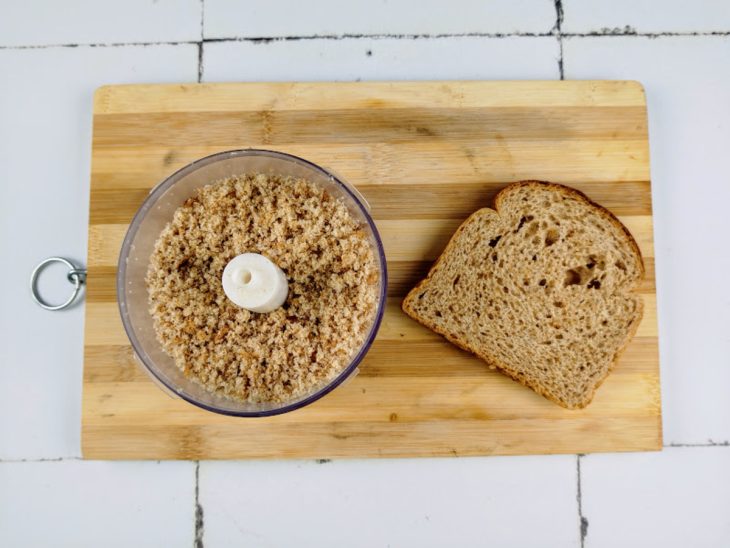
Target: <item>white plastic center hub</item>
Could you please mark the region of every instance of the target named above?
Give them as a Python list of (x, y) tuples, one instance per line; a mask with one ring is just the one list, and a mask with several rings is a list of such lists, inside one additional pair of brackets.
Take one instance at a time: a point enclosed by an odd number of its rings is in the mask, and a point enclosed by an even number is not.
[(254, 253), (244, 253), (233, 258), (225, 267), (222, 277), (222, 286), (227, 297), (236, 305), (254, 312), (263, 313), (270, 312), (280, 307), (286, 300), (288, 293), (288, 284), (285, 274), (276, 264), (262, 255)]

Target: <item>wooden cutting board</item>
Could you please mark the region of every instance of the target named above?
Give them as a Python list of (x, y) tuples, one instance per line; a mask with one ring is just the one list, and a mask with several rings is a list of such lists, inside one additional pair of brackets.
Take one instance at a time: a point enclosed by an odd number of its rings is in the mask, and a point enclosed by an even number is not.
[[(95, 459), (228, 459), (253, 457), (300, 458), (432, 456), (659, 450), (662, 443), (647, 115), (643, 88), (636, 82), (609, 81), (519, 82), (272, 83), (109, 86), (97, 90), (94, 105), (82, 431), (83, 455)], [(368, 198), (385, 245), (390, 274), (389, 301), (383, 325), (356, 378), (309, 407), (285, 415), (262, 419), (231, 418), (207, 412), (163, 394), (137, 366), (117, 312), (115, 288), (116, 261), (127, 225), (151, 187), (185, 164), (214, 152), (247, 147), (265, 148), (294, 153), (333, 170), (355, 185)], [(640, 288), (647, 309), (637, 335), (587, 410), (567, 411), (496, 372), (403, 315), (398, 306), (404, 293), (422, 277), (461, 221), (478, 208), (491, 205), (494, 194), (508, 182), (535, 178), (573, 185), (614, 212), (633, 232), (645, 257), (647, 276)]]

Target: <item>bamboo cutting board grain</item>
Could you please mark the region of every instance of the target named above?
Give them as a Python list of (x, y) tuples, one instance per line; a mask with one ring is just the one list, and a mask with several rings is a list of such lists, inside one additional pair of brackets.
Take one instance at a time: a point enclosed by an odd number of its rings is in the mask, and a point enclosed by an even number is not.
[[(278, 83), (110, 86), (99, 89), (95, 95), (90, 214), (82, 432), (83, 455), (95, 459), (213, 459), (259, 457), (311, 458), (565, 453), (661, 449), (662, 443), (650, 181), (645, 95), (636, 82), (585, 81), (565, 82)], [(218, 151), (248, 147), (273, 149), (296, 154), (329, 168), (357, 186), (370, 203), (386, 249), (391, 280), (387, 310), (379, 335), (355, 378), (311, 406), (286, 415), (262, 419), (231, 418), (206, 412), (161, 392), (137, 366), (118, 315), (115, 290), (116, 260), (128, 223), (151, 187), (186, 163)], [(398, 308), (402, 296), (423, 276), (460, 222), (476, 209), (490, 205), (494, 194), (507, 183), (523, 179), (542, 179), (572, 185), (617, 214), (635, 236), (646, 260), (647, 276), (640, 288), (647, 310), (635, 338), (587, 410), (566, 411), (502, 375), (406, 317)]]

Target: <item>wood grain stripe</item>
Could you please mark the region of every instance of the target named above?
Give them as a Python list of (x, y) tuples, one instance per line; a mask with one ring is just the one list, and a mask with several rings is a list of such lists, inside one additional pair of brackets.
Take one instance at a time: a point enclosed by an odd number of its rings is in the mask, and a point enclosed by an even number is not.
[[(407, 185), (414, 187), (433, 184), (505, 183), (522, 179), (543, 179), (574, 184), (649, 180), (646, 140), (600, 140), (580, 139), (523, 140), (506, 137), (467, 142), (418, 138), (413, 141), (391, 145), (383, 143), (329, 144), (309, 141), (304, 143), (284, 143), (272, 148), (306, 158), (339, 174), (354, 185)], [(241, 147), (241, 142), (233, 142), (219, 146), (120, 146), (96, 150), (92, 167), (93, 186), (97, 189), (149, 188), (178, 169), (198, 159), (214, 153)], [(266, 148), (265, 143), (249, 143), (253, 147)], [(124, 161), (131, 156), (135, 157), (135, 162)]]
[[(82, 444), (84, 456), (102, 459), (134, 459), (140, 456), (139, 439), (145, 439), (144, 453), (160, 459), (230, 459), (234, 454), (238, 458), (301, 458), (302, 448), (292, 444), (292, 440), (306, 439), (309, 458), (385, 457), (507, 455), (531, 453), (537, 445), (547, 454), (575, 453), (575, 440), (557, 433), (563, 430), (583, 435), (582, 446), (586, 452), (615, 451), (618, 446), (623, 451), (659, 450), (661, 446), (660, 417), (639, 415), (632, 418), (628, 427), (626, 417), (573, 417), (558, 422), (552, 430), (533, 418), (500, 420), (490, 418), (487, 413), (482, 419), (434, 420), (419, 422), (317, 422), (302, 424), (296, 421), (286, 423), (263, 419), (243, 425), (240, 420), (223, 424), (209, 423), (192, 426), (185, 425), (115, 424), (108, 421), (95, 423), (91, 415)], [(107, 434), (112, 427), (115, 437), (109, 438)], [(602, 436), (586, 435), (598, 431)]]
[(477, 141), (491, 139), (504, 139), (504, 133), (516, 140), (537, 141), (544, 139), (636, 140), (645, 138), (647, 131), (645, 110), (641, 107), (597, 107), (587, 111), (580, 107), (501, 107), (486, 109), (480, 107), (448, 108), (382, 108), (363, 111), (346, 109), (272, 111), (143, 113), (97, 114), (94, 119), (93, 146), (101, 148), (108, 146), (216, 146), (238, 143), (243, 147), (256, 142), (271, 145), (300, 142), (335, 143), (395, 143), (422, 140)]
[(96, 91), (94, 99), (94, 112), (110, 114), (118, 113), (205, 112), (211, 111), (274, 110), (280, 111), (308, 109), (371, 109), (389, 107), (429, 108), (434, 107), (494, 108), (503, 107), (549, 107), (564, 106), (589, 108), (599, 106), (645, 107), (645, 93), (640, 83), (631, 81), (586, 81), (569, 82), (551, 81), (512, 81), (490, 82), (478, 81), (394, 82), (293, 82), (261, 82), (242, 83), (103, 86)]
[[(361, 364), (358, 378), (400, 377), (405, 378), (458, 378), (480, 379), (493, 374), (502, 375), (491, 371), (483, 361), (451, 344), (443, 338), (434, 336), (411, 341), (378, 339)], [(127, 344), (96, 345), (85, 348), (85, 358), (91, 363), (85, 370), (85, 382), (90, 383), (152, 382), (134, 357), (131, 347)], [(646, 366), (656, 358), (655, 337), (638, 335), (631, 343), (622, 356), (613, 375), (633, 379), (646, 375)]]
[[(455, 231), (462, 222), (458, 219), (410, 219), (408, 220), (378, 220), (376, 223), (382, 239), (387, 258), (390, 262), (433, 261), (439, 256)], [(119, 251), (128, 227), (122, 224), (91, 224), (89, 230), (89, 267), (117, 265)], [(654, 254), (653, 239), (651, 229), (652, 218), (647, 216), (622, 216), (618, 217), (634, 235), (645, 258), (652, 258)]]
[[(357, 185), (371, 206), (375, 220), (410, 219), (464, 219), (480, 207), (491, 207), (495, 196), (506, 184), (484, 182), (464, 184), (445, 182), (441, 184), (430, 184), (417, 187), (406, 185)], [(595, 201), (620, 216), (651, 216), (651, 200), (648, 191), (649, 183), (644, 181), (623, 181), (617, 182), (573, 184), (574, 188), (582, 191)], [(97, 189), (93, 188), (90, 197), (90, 224), (128, 224), (148, 194), (148, 188), (130, 189)]]
[[(388, 296), (394, 298), (402, 298), (422, 279), (426, 276), (433, 263), (430, 259), (425, 261), (392, 261), (388, 263)], [(116, 302), (116, 266), (95, 266), (88, 269), (86, 298), (87, 302)], [(644, 294), (654, 294), (656, 289), (654, 273), (655, 263), (653, 257), (644, 257), (646, 275), (638, 288), (638, 292)]]
[[(303, 427), (330, 420), (332, 410), (338, 409), (349, 400), (357, 403), (360, 410), (346, 405), (333, 424), (348, 425), (363, 422), (419, 422), (435, 420), (454, 421), (485, 420), (521, 420), (542, 417), (557, 421), (572, 420), (576, 415), (582, 418), (599, 417), (608, 413), (615, 417), (657, 416), (658, 408), (654, 397), (652, 384), (657, 379), (633, 375), (612, 375), (608, 391), (627, 391), (635, 397), (630, 400), (635, 405), (617, 405), (615, 399), (597, 398), (588, 409), (573, 412), (557, 407), (523, 386), (496, 372), (485, 370), (480, 376), (468, 377), (468, 388), (455, 377), (414, 377), (408, 385), (413, 397), (419, 402), (419, 406), (405, 406), (398, 402), (398, 378), (387, 384), (376, 382), (374, 378), (357, 377), (333, 395), (289, 417), (286, 423), (297, 423)], [(85, 397), (94, 410), (90, 423), (128, 424), (143, 420), (148, 425), (166, 424), (177, 425), (228, 424), (233, 419), (223, 416), (207, 417), (199, 410), (176, 398), (159, 398), (160, 389), (149, 381), (134, 383), (94, 383)], [(508, 400), (510, 404), (496, 408), (487, 407), (490, 397)], [(140, 396), (148, 396), (128, 412), (120, 413)], [(285, 422), (280, 419), (267, 420), (273, 425)], [(240, 426), (243, 431), (252, 427), (245, 423)], [(165, 419), (165, 414), (174, 414), (173, 419)]]
[[(96, 346), (123, 345), (128, 344), (128, 339), (123, 329), (116, 302), (107, 302), (89, 301), (87, 305), (88, 311), (95, 319), (93, 325), (87, 326), (86, 333), (86, 346)], [(386, 305), (386, 311), (378, 335), (377, 340), (399, 341), (406, 345), (410, 342), (428, 340), (440, 340), (439, 336), (422, 326), (405, 315), (400, 308), (400, 299), (389, 299)], [(650, 294), (642, 295), (645, 305), (645, 312), (637, 333), (638, 337), (657, 337), (656, 306), (656, 297)]]

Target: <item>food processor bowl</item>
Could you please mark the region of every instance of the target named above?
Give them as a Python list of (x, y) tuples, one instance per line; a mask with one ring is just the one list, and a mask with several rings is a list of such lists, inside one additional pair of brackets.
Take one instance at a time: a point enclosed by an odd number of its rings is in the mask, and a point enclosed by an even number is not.
[[(332, 173), (302, 158), (275, 151), (244, 149), (218, 153), (193, 162), (171, 175), (152, 190), (134, 217), (122, 244), (117, 275), (117, 295), (122, 322), (136, 356), (145, 371), (167, 392), (208, 411), (240, 417), (261, 417), (289, 412), (314, 402), (331, 391), (356, 372), (357, 367), (374, 341), (384, 313), (387, 283), (387, 268), (382, 242), (364, 199), (354, 188)], [(201, 187), (227, 177), (247, 173), (262, 173), (303, 178), (323, 187), (331, 196), (342, 200), (354, 218), (361, 223), (373, 248), (379, 274), (376, 309), (372, 323), (362, 345), (354, 354), (349, 364), (331, 380), (292, 400), (279, 403), (251, 403), (237, 400), (209, 391), (193, 380), (186, 377), (170, 356), (165, 353), (157, 339), (150, 312), (145, 278), (156, 240), (177, 209)]]

